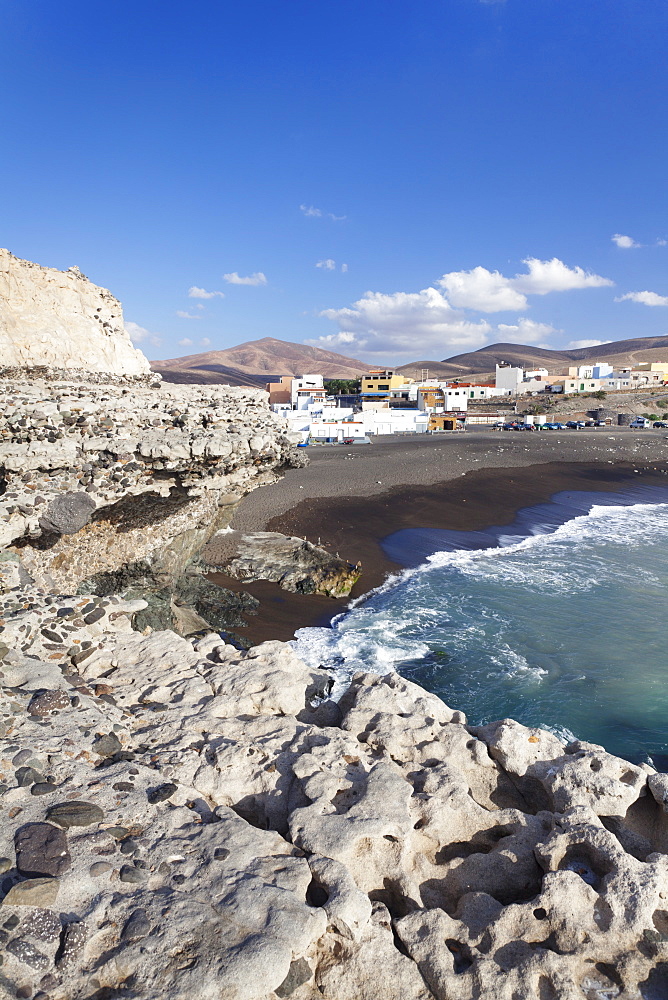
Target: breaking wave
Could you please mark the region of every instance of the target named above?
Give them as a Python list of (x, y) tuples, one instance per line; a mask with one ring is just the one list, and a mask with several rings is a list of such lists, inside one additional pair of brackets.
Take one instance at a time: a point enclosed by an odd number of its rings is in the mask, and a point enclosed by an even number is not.
[[(456, 548), (458, 534), (470, 546), (472, 533), (442, 532), (450, 549), (431, 552), (420, 565), (393, 575), (379, 588), (355, 602), (327, 628), (300, 629), (294, 644), (300, 656), (313, 666), (324, 666), (331, 671), (339, 694), (358, 670), (386, 673), (395, 670), (435, 692), (455, 708), (463, 709), (475, 724), (506, 716), (599, 743), (625, 757), (642, 759), (668, 752), (668, 735), (663, 722), (668, 708), (668, 659), (664, 654), (668, 628), (661, 613), (666, 599), (668, 523), (668, 502), (617, 505), (588, 502), (584, 512), (556, 524), (543, 516), (530, 519), (523, 511), (524, 533), (506, 528), (497, 532), (491, 547)], [(402, 542), (413, 550), (410, 537)]]

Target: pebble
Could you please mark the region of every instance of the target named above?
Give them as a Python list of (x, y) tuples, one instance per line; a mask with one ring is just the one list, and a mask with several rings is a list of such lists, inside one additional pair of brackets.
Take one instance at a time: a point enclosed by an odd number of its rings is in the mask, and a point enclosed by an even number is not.
[(39, 906), (50, 907), (56, 900), (59, 892), (60, 884), (58, 878), (35, 878), (26, 880), (13, 885), (0, 904), (8, 906)]
[(43, 795), (58, 790), (54, 783), (48, 781), (46, 782), (37, 782), (32, 785), (31, 790), (31, 794), (35, 796)]
[(103, 757), (112, 757), (121, 750), (122, 746), (120, 741), (114, 733), (99, 735), (93, 742), (92, 748), (94, 752)]
[(55, 690), (57, 691), (47, 691), (34, 695), (28, 706), (28, 713), (33, 716), (45, 716), (54, 711), (70, 708), (71, 704), (68, 695), (63, 691)]
[(49, 959), (29, 942), (19, 938), (15, 938), (6, 945), (6, 950), (12, 954), (20, 961), (35, 969), (41, 970), (49, 967)]
[(146, 877), (144, 873), (132, 865), (123, 865), (120, 870), (119, 877), (122, 882), (128, 883), (139, 884), (146, 881)]
[(72, 827), (85, 827), (101, 821), (104, 817), (104, 811), (94, 803), (79, 801), (72, 801), (57, 804), (49, 808), (47, 815), (47, 819), (66, 829)]
[(67, 925), (63, 937), (61, 946), (56, 964), (59, 969), (65, 968), (74, 962), (79, 953), (83, 950), (87, 937), (87, 929), (84, 921), (73, 921)]
[(14, 838), (18, 869), (23, 875), (38, 876), (44, 875), (59, 876), (71, 868), (71, 857), (69, 853), (67, 837), (63, 830), (47, 823), (29, 823), (18, 830)]
[(143, 939), (149, 934), (151, 927), (145, 908), (136, 908), (130, 915), (121, 933), (121, 941), (126, 942), (131, 942)]
[(147, 794), (148, 801), (152, 804), (156, 804), (167, 800), (178, 790), (178, 786), (175, 783), (169, 782), (161, 785), (154, 789), (150, 790)]
[(93, 877), (98, 877), (104, 874), (112, 869), (112, 865), (106, 862), (95, 862), (90, 866), (89, 870), (89, 874)]
[(59, 938), (61, 931), (61, 924), (60, 917), (53, 910), (42, 908), (35, 908), (31, 913), (29, 917), (25, 919), (22, 928), (27, 935), (45, 941), (51, 941)]

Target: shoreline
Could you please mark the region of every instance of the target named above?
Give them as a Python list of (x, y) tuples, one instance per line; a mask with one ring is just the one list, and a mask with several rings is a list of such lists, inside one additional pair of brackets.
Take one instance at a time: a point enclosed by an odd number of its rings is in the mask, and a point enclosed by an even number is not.
[[(209, 574), (213, 581), (236, 592), (245, 591), (260, 599), (258, 614), (244, 616), (248, 624), (239, 632), (253, 644), (269, 639), (290, 640), (299, 628), (328, 625), (334, 617), (346, 611), (350, 600), (358, 599), (382, 584), (388, 575), (402, 570), (405, 564), (392, 559), (382, 550), (382, 539), (405, 529), (442, 529), (467, 532), (512, 525), (520, 510), (547, 502), (559, 492), (621, 492), (630, 484), (668, 486), (668, 443), (656, 436), (640, 441), (629, 433), (624, 450), (634, 458), (613, 462), (599, 458), (607, 440), (584, 441), (577, 432), (561, 451), (583, 456), (584, 461), (553, 460), (534, 464), (526, 459), (549, 457), (559, 442), (543, 441), (539, 447), (519, 443), (506, 447), (506, 437), (476, 433), (475, 440), (431, 439), (427, 442), (384, 442), (366, 447), (375, 449), (361, 462), (355, 449), (338, 448), (317, 453), (308, 468), (290, 471), (279, 483), (246, 496), (231, 524), (239, 530), (271, 530), (309, 539), (353, 562), (361, 559), (363, 571), (348, 600), (338, 601), (326, 597), (287, 593), (276, 584), (262, 582), (251, 584), (234, 580), (220, 573)], [(375, 479), (379, 462), (384, 462), (386, 480), (406, 478), (408, 472), (427, 480), (408, 485), (399, 481), (380, 494)], [(337, 477), (351, 480), (347, 485), (358, 492), (340, 495), (316, 495), (318, 487), (330, 491)], [(430, 454), (440, 453), (438, 465), (433, 469), (409, 460)], [(480, 467), (483, 450), (488, 461), (512, 463)], [(537, 435), (525, 435), (538, 446)], [(432, 482), (440, 470), (443, 478)], [(410, 450), (417, 443), (414, 457)]]

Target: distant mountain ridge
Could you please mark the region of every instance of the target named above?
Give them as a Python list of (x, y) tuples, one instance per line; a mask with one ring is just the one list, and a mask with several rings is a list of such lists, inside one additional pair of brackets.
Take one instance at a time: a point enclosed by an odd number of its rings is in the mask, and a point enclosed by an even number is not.
[[(266, 337), (220, 351), (214, 351), (168, 360), (151, 362), (151, 368), (169, 382), (249, 385), (263, 388), (268, 381), (276, 380), (282, 375), (322, 374), (326, 378), (355, 379), (369, 370), (370, 364), (319, 348)], [(606, 361), (616, 367), (637, 365), (640, 361), (668, 362), (668, 336), (616, 340), (596, 347), (554, 350), (510, 343), (491, 344), (476, 351), (456, 355), (442, 361), (424, 360), (399, 366), (396, 370), (408, 377), (419, 378), (426, 369), (430, 378), (463, 378), (493, 374), (497, 363), (506, 362), (525, 368), (545, 367), (552, 376), (560, 373), (569, 366), (591, 360)]]
[(273, 337), (266, 337), (223, 350), (209, 352), (168, 360), (151, 362), (151, 367), (168, 381), (177, 382), (225, 383), (233, 385), (254, 385), (264, 387), (265, 383), (284, 375), (321, 374), (328, 378), (355, 379), (368, 370), (369, 365), (364, 362), (322, 349), (306, 345), (283, 341)]
[(615, 367), (635, 365), (642, 361), (657, 362), (668, 361), (668, 336), (615, 340), (598, 346), (575, 349), (553, 350), (509, 343), (491, 344), (476, 351), (453, 356), (442, 361), (419, 361), (400, 366), (397, 370), (409, 377), (420, 377), (423, 370), (427, 369), (431, 378), (453, 378), (493, 373), (497, 364), (507, 362), (519, 367), (530, 368), (545, 367), (550, 374), (557, 374), (570, 365), (596, 360), (609, 363)]

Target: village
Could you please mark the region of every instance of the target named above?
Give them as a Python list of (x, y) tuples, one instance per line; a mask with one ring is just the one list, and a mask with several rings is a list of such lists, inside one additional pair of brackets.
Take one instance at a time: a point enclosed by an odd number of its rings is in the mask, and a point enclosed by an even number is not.
[[(652, 405), (652, 397), (668, 386), (668, 362), (640, 362), (634, 366), (617, 370), (604, 361), (569, 367), (565, 374), (551, 375), (545, 367), (531, 370), (498, 363), (492, 380), (466, 381), (462, 379), (432, 380), (426, 368), (416, 380), (392, 369), (370, 369), (355, 386), (347, 384), (345, 392), (337, 382), (316, 374), (283, 377), (266, 385), (272, 410), (287, 420), (293, 433), (301, 435), (301, 444), (369, 443), (374, 436), (460, 432), (469, 427), (552, 429), (563, 427), (554, 419), (563, 415), (566, 426), (577, 428), (611, 423), (643, 429), (654, 422), (663, 426), (662, 413), (643, 415), (634, 411), (639, 403)], [(566, 420), (567, 416), (586, 416), (590, 420)], [(585, 401), (594, 400), (595, 406), (590, 409)]]

